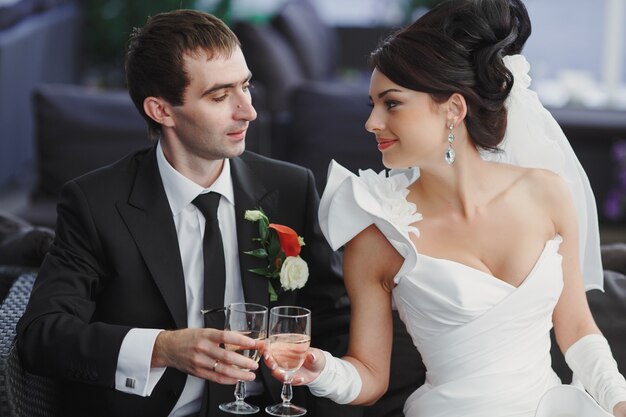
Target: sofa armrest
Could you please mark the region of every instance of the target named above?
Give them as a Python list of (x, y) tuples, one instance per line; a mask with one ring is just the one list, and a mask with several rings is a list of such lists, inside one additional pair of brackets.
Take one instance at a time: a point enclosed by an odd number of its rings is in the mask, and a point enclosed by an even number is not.
[(24, 312), (36, 277), (35, 271), (21, 275), (11, 288), (7, 297), (0, 306), (0, 415), (7, 417), (30, 417), (34, 416), (49, 417), (60, 416), (61, 398), (55, 381), (49, 378), (33, 375), (27, 372), (22, 368), (15, 343), (17, 322)]

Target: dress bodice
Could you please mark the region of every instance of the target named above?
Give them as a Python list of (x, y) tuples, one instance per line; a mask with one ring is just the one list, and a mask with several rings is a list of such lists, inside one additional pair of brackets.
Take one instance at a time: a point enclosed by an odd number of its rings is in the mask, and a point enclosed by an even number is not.
[(514, 286), (487, 273), (455, 261), (418, 254), (418, 260), (413, 270), (396, 280), (397, 284), (393, 292), (394, 300), (405, 322), (411, 324), (409, 330), (415, 345), (419, 348), (433, 338), (465, 325), (485, 315), (519, 291), (523, 291), (525, 286), (531, 286), (533, 280), (547, 281), (541, 299), (535, 300), (537, 308), (545, 309), (540, 314), (546, 313), (550, 316), (562, 289), (562, 278), (558, 250), (561, 239), (559, 235), (547, 242), (537, 258), (535, 265), (519, 287)]
[(398, 280), (393, 295), (398, 311), (422, 357), (427, 370), (426, 383), (411, 396), (405, 407), (406, 416), (448, 416), (452, 396), (459, 407), (463, 406), (465, 416), (532, 416), (543, 394), (550, 388), (561, 382), (551, 368), (550, 343), (550, 331), (552, 327), (552, 313), (562, 289), (561, 257), (558, 252), (561, 237), (557, 236), (546, 244), (530, 273), (518, 288), (483, 272), (455, 262), (418, 255), (418, 262), (412, 271)]
[(558, 235), (547, 241), (534, 266), (519, 287), (515, 287), (491, 275), (458, 262), (431, 257), (417, 252), (409, 234), (419, 235), (418, 223), (421, 218), (414, 205), (406, 201), (407, 186), (419, 176), (418, 171), (405, 171), (389, 177), (362, 171), (358, 177), (333, 161), (329, 169), (329, 176), (320, 206), (320, 226), (331, 246), (337, 249), (370, 225), (375, 224), (405, 260), (394, 279), (393, 299), (398, 312), (421, 355), (427, 370), (425, 384), (412, 394), (405, 405), (404, 412), (407, 417), (468, 417), (507, 416), (532, 417), (542, 396), (551, 388), (561, 383), (551, 367), (550, 338), (553, 311), (563, 288), (561, 257), (558, 251), (562, 239)]

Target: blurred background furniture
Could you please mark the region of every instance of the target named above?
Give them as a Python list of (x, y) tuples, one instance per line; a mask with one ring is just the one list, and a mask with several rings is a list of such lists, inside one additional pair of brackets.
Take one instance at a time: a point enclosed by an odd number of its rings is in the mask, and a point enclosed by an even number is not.
[(33, 416), (48, 417), (60, 416), (58, 398), (56, 391), (57, 382), (48, 378), (32, 375), (22, 369), (15, 345), (16, 329), (17, 322), (24, 312), (38, 269), (46, 254), (55, 235), (51, 229), (34, 226), (22, 219), (6, 213), (0, 213), (0, 415), (8, 417), (29, 417)]
[(34, 152), (33, 147), (33, 112), (31, 104), (31, 95), (34, 88), (41, 83), (77, 83), (79, 78), (79, 54), (81, 35), (81, 14), (77, 0), (22, 0), (0, 3), (0, 125), (2, 129), (0, 140), (0, 185), (18, 176), (29, 175)]
[(59, 382), (52, 379), (28, 373), (22, 368), (15, 344), (15, 329), (17, 322), (23, 313), (29, 298), (36, 275), (36, 272), (24, 272), (15, 280), (7, 297), (0, 306), (0, 415), (8, 417), (61, 417), (61, 411), (60, 396), (57, 389)]
[[(298, 148), (303, 133), (295, 120), (299, 113), (309, 109), (313, 112), (318, 111), (317, 106), (325, 106), (338, 111), (332, 118), (319, 118), (317, 124), (332, 125), (350, 110), (341, 108), (348, 103), (341, 100), (344, 96), (352, 104), (361, 105), (366, 110), (369, 78), (365, 70), (361, 71), (353, 70), (348, 77), (340, 71), (340, 59), (344, 53), (337, 30), (323, 22), (314, 6), (307, 0), (294, 0), (286, 3), (266, 22), (237, 21), (232, 27), (240, 40), (246, 60), (254, 76), (253, 83), (262, 85), (267, 95), (267, 108), (272, 118), (270, 155), (276, 158), (299, 162), (301, 158), (293, 156), (292, 151)], [(317, 89), (331, 94), (328, 101), (308, 102), (296, 102), (298, 93), (302, 91), (317, 96)], [(367, 49), (363, 47), (360, 68), (367, 68)], [(326, 147), (322, 144), (321, 153), (307, 155), (314, 158), (327, 157)], [(367, 132), (363, 131), (361, 121), (357, 120), (355, 126), (358, 133), (364, 136)], [(318, 180), (325, 177), (325, 172), (320, 178), (318, 169), (314, 171)], [(365, 100), (361, 103), (355, 102), (355, 98)], [(340, 137), (335, 136), (325, 141), (331, 141)], [(318, 167), (318, 163), (312, 162), (311, 166)], [(324, 133), (336, 133), (331, 130)], [(330, 101), (336, 98), (340, 101)]]

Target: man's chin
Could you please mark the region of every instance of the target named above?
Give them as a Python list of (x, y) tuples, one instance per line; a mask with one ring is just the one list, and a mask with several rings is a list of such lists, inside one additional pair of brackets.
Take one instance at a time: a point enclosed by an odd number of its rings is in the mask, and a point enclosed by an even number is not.
[(227, 154), (226, 158), (234, 158), (239, 156), (242, 155), (245, 150), (246, 146), (245, 139), (244, 139), (232, 145), (228, 151), (228, 156)]

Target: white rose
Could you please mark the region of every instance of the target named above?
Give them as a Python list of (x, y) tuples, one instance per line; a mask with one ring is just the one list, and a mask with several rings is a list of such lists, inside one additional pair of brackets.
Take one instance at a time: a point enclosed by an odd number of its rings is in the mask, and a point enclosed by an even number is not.
[(266, 217), (261, 211), (257, 210), (246, 210), (244, 216), (245, 219), (251, 221), (258, 221)]
[(280, 273), (280, 278), (281, 286), (286, 290), (294, 290), (303, 287), (307, 281), (309, 273), (308, 266), (304, 260), (298, 256), (289, 256), (284, 261)]

